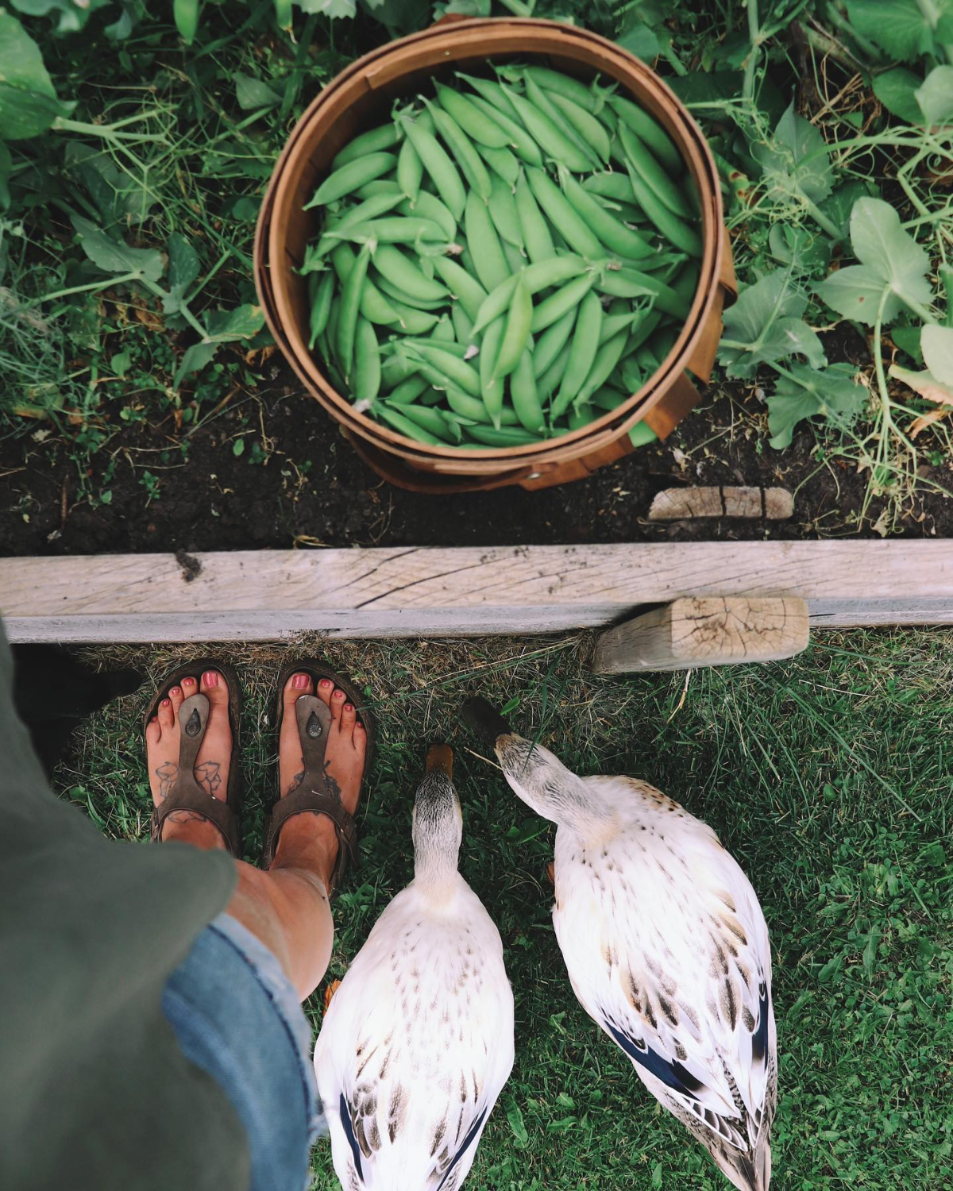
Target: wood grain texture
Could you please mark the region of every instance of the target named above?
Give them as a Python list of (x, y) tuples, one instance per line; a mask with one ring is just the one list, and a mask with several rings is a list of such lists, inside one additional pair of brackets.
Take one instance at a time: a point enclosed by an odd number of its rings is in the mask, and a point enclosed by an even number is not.
[(833, 627), (874, 623), (953, 623), (953, 542), (832, 541), (507, 547), (479, 549), (397, 548), (206, 553), (195, 556), (197, 566), (168, 554), (8, 559), (0, 561), (0, 607), (10, 638), (20, 641), (99, 641), (268, 640), (307, 630), (343, 636), (436, 636), (543, 632), (609, 625), (634, 615), (641, 606), (665, 604), (684, 596), (796, 596), (809, 601), (812, 623)]
[(670, 671), (747, 662), (766, 662), (790, 657), (806, 648), (809, 641), (809, 617), (807, 601), (797, 597), (706, 596), (681, 598), (602, 633), (596, 643), (592, 666), (596, 673), (608, 674), (652, 670)]
[(700, 518), (730, 518), (779, 520), (790, 518), (794, 510), (793, 496), (788, 490), (777, 487), (770, 488), (727, 486), (698, 486), (665, 489), (654, 497), (648, 516), (649, 521), (665, 521)]

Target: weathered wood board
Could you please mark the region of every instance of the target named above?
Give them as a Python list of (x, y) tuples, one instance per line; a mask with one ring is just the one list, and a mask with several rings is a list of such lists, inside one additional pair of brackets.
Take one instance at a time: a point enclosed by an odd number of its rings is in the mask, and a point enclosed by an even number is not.
[(275, 639), (307, 629), (347, 637), (436, 636), (546, 632), (615, 624), (645, 608), (687, 596), (795, 596), (808, 600), (812, 627), (835, 627), (864, 624), (953, 623), (953, 542), (829, 541), (821, 542), (679, 543), (487, 548), (385, 548), (206, 553), (194, 557), (154, 554), (0, 559), (0, 610), (12, 640), (79, 642)]

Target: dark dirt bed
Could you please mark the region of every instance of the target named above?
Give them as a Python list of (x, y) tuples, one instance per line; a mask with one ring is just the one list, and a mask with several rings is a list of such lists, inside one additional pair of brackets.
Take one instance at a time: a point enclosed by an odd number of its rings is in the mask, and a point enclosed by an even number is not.
[[(172, 417), (122, 427), (99, 453), (82, 483), (67, 447), (18, 437), (0, 441), (0, 551), (13, 555), (373, 545), (464, 546), (644, 541), (797, 539), (822, 536), (876, 536), (877, 502), (860, 525), (867, 478), (843, 459), (822, 458), (809, 427), (797, 433), (791, 448), (781, 453), (769, 447), (764, 406), (755, 387), (730, 393), (713, 386), (700, 406), (664, 444), (652, 444), (587, 480), (532, 493), (516, 488), (437, 498), (404, 492), (383, 482), (361, 462), (330, 419), (275, 355), (264, 367), (258, 392), (241, 397), (195, 431), (184, 456)], [(720, 520), (653, 524), (646, 519), (653, 496), (663, 488), (691, 484), (781, 485), (795, 493), (795, 516), (787, 522)], [(894, 532), (910, 537), (953, 536), (953, 504), (923, 484)], [(953, 490), (953, 468), (945, 461), (937, 467), (921, 466), (921, 477)], [(93, 505), (82, 491), (100, 492), (111, 459), (110, 503)]]

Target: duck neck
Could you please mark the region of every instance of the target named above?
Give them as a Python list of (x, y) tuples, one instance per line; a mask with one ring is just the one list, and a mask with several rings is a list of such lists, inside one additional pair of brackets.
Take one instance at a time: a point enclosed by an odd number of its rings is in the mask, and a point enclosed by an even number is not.
[(592, 790), (576, 775), (565, 766), (546, 748), (518, 736), (510, 735), (498, 738), (496, 750), (508, 782), (520, 798), (545, 818), (571, 830), (584, 839), (604, 832), (612, 819), (612, 808), (593, 796)]
[(438, 899), (450, 891), (459, 879), (458, 862), (462, 836), (462, 817), (459, 801), (450, 781), (440, 773), (427, 774), (417, 793), (414, 811), (413, 838), (415, 853), (415, 886), (430, 897)]

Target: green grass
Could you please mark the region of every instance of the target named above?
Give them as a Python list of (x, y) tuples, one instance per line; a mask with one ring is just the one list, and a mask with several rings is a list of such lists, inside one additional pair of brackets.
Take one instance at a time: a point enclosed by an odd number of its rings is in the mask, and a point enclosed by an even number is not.
[[(327, 979), (341, 976), (387, 902), (411, 877), (410, 811), (426, 742), (444, 737), (456, 747), (456, 778), (466, 817), (461, 867), (501, 930), (517, 1005), (517, 1062), (482, 1142), (468, 1186), (513, 1191), (571, 1191), (623, 1187), (724, 1191), (726, 1185), (707, 1158), (647, 1096), (624, 1058), (575, 1004), (549, 922), (551, 891), (545, 875), (553, 829), (518, 802), (457, 720), (463, 697), (478, 691), (499, 702), (518, 700), (511, 721), (549, 745), (580, 772), (626, 772), (654, 783), (713, 825), (754, 882), (772, 934), (781, 1088), (774, 1143), (775, 1191), (839, 1188), (932, 1191), (953, 1187), (953, 1080), (951, 798), (953, 636), (948, 631), (894, 631), (824, 635), (806, 654), (786, 663), (616, 680), (595, 678), (585, 669), (586, 638), (534, 641), (304, 643), (365, 684), (381, 723), (380, 749), (361, 811), (363, 861), (336, 902), (337, 940)], [(145, 834), (150, 806), (138, 726), (146, 689), (87, 720), (71, 763), (57, 774), (62, 794), (86, 809), (108, 835), (131, 838)], [(292, 651), (279, 645), (215, 649), (239, 665), (245, 679), (244, 743), (249, 859), (260, 847), (261, 803), (272, 796), (274, 748), (270, 725), (277, 667)], [(155, 677), (196, 650), (89, 650), (97, 660), (138, 664)], [(336, 1188), (324, 1142), (314, 1152), (315, 1187)], [(318, 1026), (321, 988), (306, 1008)]]

